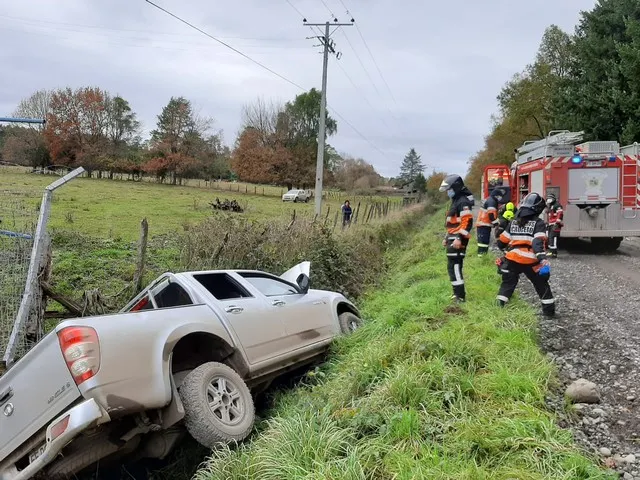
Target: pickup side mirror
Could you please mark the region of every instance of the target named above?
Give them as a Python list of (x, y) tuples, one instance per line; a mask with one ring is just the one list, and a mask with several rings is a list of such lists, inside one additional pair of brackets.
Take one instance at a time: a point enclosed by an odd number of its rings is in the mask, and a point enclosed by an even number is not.
[(296, 281), (302, 292), (304, 294), (308, 293), (310, 284), (310, 280), (308, 276), (306, 274), (302, 273), (297, 277)]

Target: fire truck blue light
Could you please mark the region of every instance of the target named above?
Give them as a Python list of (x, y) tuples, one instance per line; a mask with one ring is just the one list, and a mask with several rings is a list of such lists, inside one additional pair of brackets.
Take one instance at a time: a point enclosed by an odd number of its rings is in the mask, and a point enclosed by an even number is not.
[(582, 162), (582, 157), (579, 155), (574, 155), (571, 160), (572, 163), (574, 164), (578, 164)]

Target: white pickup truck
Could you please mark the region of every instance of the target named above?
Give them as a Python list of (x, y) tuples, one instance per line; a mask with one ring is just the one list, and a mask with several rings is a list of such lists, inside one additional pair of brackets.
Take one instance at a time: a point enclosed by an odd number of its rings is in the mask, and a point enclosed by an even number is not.
[(137, 458), (164, 458), (186, 432), (205, 447), (244, 440), (252, 431), (255, 416), (252, 395), (268, 387), (273, 378), (295, 368), (320, 360), (335, 336), (351, 332), (362, 324), (356, 307), (339, 293), (309, 289), (309, 262), (301, 263), (279, 277), (261, 271), (201, 271), (162, 275), (117, 314), (64, 320), (0, 378), (0, 480), (48, 479), (67, 478), (97, 463), (130, 456)]

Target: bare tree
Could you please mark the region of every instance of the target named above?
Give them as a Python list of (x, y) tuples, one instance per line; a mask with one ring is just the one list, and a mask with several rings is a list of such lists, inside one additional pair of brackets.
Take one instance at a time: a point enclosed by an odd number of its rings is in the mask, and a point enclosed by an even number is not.
[[(13, 113), (13, 116), (23, 118), (27, 118), (46, 119), (50, 111), (50, 106), (53, 91), (43, 89), (36, 92), (29, 97), (21, 100), (18, 106)], [(34, 124), (28, 124), (29, 127), (41, 131), (44, 129), (44, 125)]]
[(241, 121), (241, 131), (247, 128), (255, 129), (259, 134), (260, 140), (265, 146), (271, 143), (277, 128), (279, 115), (284, 111), (284, 107), (271, 101), (267, 102), (261, 96), (253, 103), (242, 106)]

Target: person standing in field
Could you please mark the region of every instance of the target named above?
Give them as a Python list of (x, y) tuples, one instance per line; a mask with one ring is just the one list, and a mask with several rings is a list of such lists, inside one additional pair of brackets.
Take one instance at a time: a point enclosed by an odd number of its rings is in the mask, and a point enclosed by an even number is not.
[(465, 185), (463, 179), (458, 174), (450, 174), (445, 177), (440, 186), (439, 191), (446, 192), (451, 200), (451, 204), (447, 213), (445, 225), (447, 232), (443, 241), (443, 245), (446, 249), (448, 271), (453, 291), (452, 300), (457, 303), (465, 302), (466, 298), (465, 285), (463, 275), (463, 264), (473, 225), (473, 217), (472, 208), (474, 204), (473, 195)]
[(342, 220), (343, 218), (342, 224), (343, 228), (349, 224), (351, 223), (352, 209), (349, 200), (346, 200), (342, 206), (341, 208), (342, 214)]

